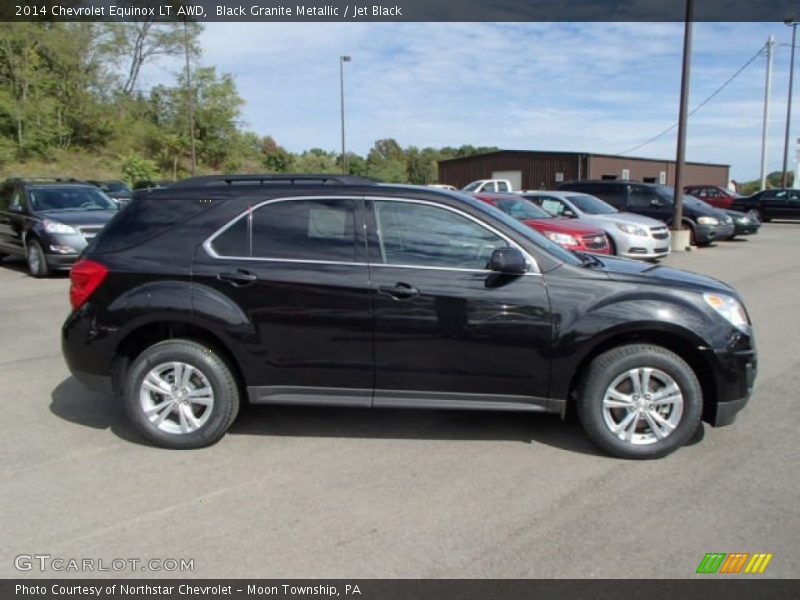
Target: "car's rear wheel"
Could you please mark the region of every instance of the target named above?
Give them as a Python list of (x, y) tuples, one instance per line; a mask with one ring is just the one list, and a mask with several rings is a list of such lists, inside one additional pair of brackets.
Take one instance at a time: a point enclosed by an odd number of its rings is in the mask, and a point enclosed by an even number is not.
[(176, 339), (160, 342), (144, 350), (133, 362), (127, 373), (124, 396), (127, 411), (131, 420), (140, 432), (151, 441), (163, 447), (185, 449), (205, 447), (218, 441), (224, 435), (237, 415), (240, 403), (238, 386), (230, 368), (219, 354), (209, 347), (193, 341)]
[(615, 456), (634, 459), (647, 459), (665, 456), (689, 441), (700, 422), (703, 401), (701, 387), (695, 373), (683, 359), (671, 351), (659, 346), (647, 344), (634, 344), (614, 348), (594, 358), (580, 388), (577, 403), (578, 416), (588, 436), (600, 448)]
[(49, 275), (50, 269), (43, 249), (38, 240), (33, 239), (28, 242), (26, 250), (26, 258), (29, 271), (32, 276), (36, 278), (41, 278)]

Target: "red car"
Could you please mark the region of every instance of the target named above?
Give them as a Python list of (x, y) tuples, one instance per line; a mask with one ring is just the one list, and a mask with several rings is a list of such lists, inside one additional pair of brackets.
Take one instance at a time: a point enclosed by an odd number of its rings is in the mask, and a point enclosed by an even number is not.
[(472, 195), (482, 201), (492, 205), (541, 233), (549, 239), (569, 250), (580, 251), (599, 254), (611, 254), (610, 246), (605, 233), (599, 229), (579, 225), (567, 218), (554, 217), (539, 207), (515, 194), (489, 193), (481, 193)]
[(739, 195), (721, 186), (707, 185), (693, 185), (684, 187), (684, 193), (695, 197), (718, 209), (726, 210), (730, 209), (733, 202)]

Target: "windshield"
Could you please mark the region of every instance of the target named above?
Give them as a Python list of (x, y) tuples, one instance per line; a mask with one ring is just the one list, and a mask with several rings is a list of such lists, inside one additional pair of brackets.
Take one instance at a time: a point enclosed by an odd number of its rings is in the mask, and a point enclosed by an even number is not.
[(116, 210), (117, 206), (104, 192), (92, 187), (65, 186), (63, 187), (50, 187), (31, 190), (30, 195), (31, 208), (36, 212), (70, 210)]
[(507, 214), (514, 218), (519, 220), (536, 219), (547, 219), (552, 218), (550, 214), (540, 208), (532, 203), (525, 200), (517, 199), (508, 199), (504, 198), (494, 200), (495, 205)]
[(104, 186), (107, 191), (114, 193), (126, 193), (130, 194), (131, 192), (130, 188), (122, 182), (107, 182)]
[(581, 212), (592, 215), (613, 214), (619, 212), (615, 208), (600, 199), (590, 195), (584, 194), (567, 196), (566, 198), (578, 208)]
[(469, 184), (462, 189), (465, 191), (473, 191), (475, 190), (481, 185), (482, 181), (476, 181)]

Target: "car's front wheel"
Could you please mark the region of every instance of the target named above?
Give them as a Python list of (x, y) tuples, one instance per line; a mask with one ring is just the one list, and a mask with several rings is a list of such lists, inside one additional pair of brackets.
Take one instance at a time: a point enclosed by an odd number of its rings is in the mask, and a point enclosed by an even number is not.
[(144, 350), (133, 362), (127, 374), (124, 395), (127, 413), (135, 426), (149, 440), (163, 447), (182, 449), (201, 448), (215, 443), (225, 434), (237, 415), (240, 403), (238, 386), (230, 368), (216, 351), (202, 344), (188, 340), (175, 339), (158, 343)]
[(648, 344), (633, 344), (614, 348), (596, 357), (592, 362), (580, 388), (577, 403), (578, 416), (588, 436), (600, 448), (615, 456), (634, 459), (658, 458), (667, 455), (690, 440), (700, 423), (703, 402), (701, 386), (692, 368), (678, 355), (662, 347)]
[(33, 239), (27, 244), (26, 253), (26, 258), (29, 271), (32, 276), (36, 278), (46, 277), (50, 271), (44, 251), (41, 245), (37, 240)]

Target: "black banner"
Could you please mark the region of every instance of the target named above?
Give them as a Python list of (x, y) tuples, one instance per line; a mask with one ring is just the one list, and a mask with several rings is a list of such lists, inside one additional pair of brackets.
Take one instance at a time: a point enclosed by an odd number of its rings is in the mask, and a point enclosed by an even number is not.
[[(167, 21), (195, 20), (201, 22), (224, 21), (314, 21), (318, 22), (397, 21), (453, 22), (596, 21), (683, 21), (685, 14), (685, 0), (400, 0), (394, 1), (310, 0), (4, 0), (0, 9), (0, 20), (9, 21), (53, 20), (58, 21), (125, 21), (145, 19)], [(800, 15), (800, 8), (796, 0), (694, 0), (694, 21), (780, 21)]]
[(697, 598), (734, 600), (745, 599), (795, 600), (800, 592), (799, 580), (717, 579), (674, 580), (227, 580), (28, 580), (0, 580), (0, 596), (3, 600), (20, 599), (84, 600), (91, 598), (105, 600), (150, 598), (193, 600), (227, 599), (236, 600), (349, 598), (363, 600), (435, 599), (484, 600), (518, 600), (524, 598), (570, 600), (592, 599), (665, 600)]

